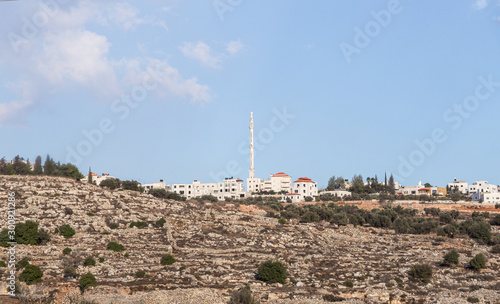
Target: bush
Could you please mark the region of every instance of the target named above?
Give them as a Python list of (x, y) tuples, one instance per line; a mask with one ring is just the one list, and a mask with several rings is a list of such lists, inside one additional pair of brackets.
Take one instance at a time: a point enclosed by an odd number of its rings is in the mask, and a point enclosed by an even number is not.
[(7, 263), (6, 265), (5, 261), (0, 261), (0, 267), (7, 267)]
[(168, 192), (164, 189), (153, 189), (155, 188), (148, 190), (148, 194), (149, 194), (157, 198), (162, 198), (166, 199), (168, 196)]
[(500, 214), (497, 214), (494, 218), (490, 220), (490, 225), (500, 225)]
[(300, 223), (318, 222), (320, 219), (317, 213), (316, 213), (312, 211), (307, 211), (300, 219)]
[(472, 259), (471, 259), (469, 263), (470, 267), (476, 271), (480, 271), (483, 267), (484, 268), (486, 263), (484, 255), (481, 253), (479, 254), (478, 254)]
[(469, 303), (480, 303), (480, 302), (479, 298), (472, 297), (468, 297), (467, 300)]
[(130, 190), (134, 191), (143, 192), (143, 188), (139, 186), (139, 184), (137, 181), (133, 180), (132, 181), (126, 180), (127, 181), (123, 181), (121, 185), (124, 190)]
[(51, 240), (50, 236), (48, 231), (44, 229), (40, 229), (38, 230), (39, 238), (39, 244), (45, 244)]
[(106, 260), (104, 258), (100, 257), (99, 260), (100, 263), (102, 263)]
[(253, 296), (250, 288), (248, 285), (238, 290), (234, 290), (232, 293), (230, 303), (233, 304), (256, 304), (257, 302), (255, 298)]
[(135, 274), (136, 277), (139, 278), (144, 278), (146, 275), (145, 271), (140, 270), (142, 271), (137, 271)]
[(100, 186), (103, 187), (110, 188), (108, 189), (113, 190), (121, 187), (121, 182), (119, 179), (115, 178), (110, 178), (112, 179), (107, 179), (103, 181), (101, 181)]
[(112, 229), (116, 229), (120, 226), (116, 223), (110, 222), (108, 225), (109, 228)]
[(454, 250), (453, 250), (449, 252), (443, 257), (443, 263), (448, 265), (453, 264), (457, 265), (459, 262), (459, 254)]
[(87, 266), (95, 266), (96, 264), (95, 258), (94, 260), (92, 257), (87, 257), (84, 262), (84, 265)]
[(430, 265), (426, 264), (417, 264), (412, 266), (410, 270), (411, 276), (413, 278), (421, 281), (426, 283), (430, 282), (430, 280), (432, 276), (432, 269)]
[(260, 264), (257, 275), (257, 279), (265, 282), (272, 283), (279, 283), (284, 284), (287, 277), (287, 272), (282, 262), (269, 260)]
[(167, 221), (163, 218), (160, 219), (156, 221), (156, 225), (160, 227), (163, 227), (166, 222)]
[(64, 278), (76, 278), (78, 274), (76, 268), (75, 268), (71, 266), (66, 266), (68, 267), (65, 267), (63, 272), (64, 276)]
[(20, 275), (19, 278), (20, 281), (23, 281), (30, 285), (34, 283), (42, 281), (42, 279), (43, 273), (39, 267), (35, 265), (28, 265)]
[(348, 280), (344, 282), (344, 286), (351, 288), (354, 286), (353, 282)]
[(71, 208), (67, 207), (65, 207), (64, 212), (66, 215), (71, 215), (73, 214), (73, 210)]
[(60, 234), (65, 238), (70, 238), (75, 235), (75, 230), (70, 227), (70, 225), (66, 224), (67, 225), (62, 225), (59, 229)]
[(145, 222), (141, 221), (136, 221), (138, 222), (131, 222), (129, 227), (131, 228), (135, 227), (139, 228), (143, 228), (149, 225)]
[(308, 196), (304, 197), (304, 198), (306, 202), (310, 202), (314, 200), (313, 199), (311, 196)]
[(467, 230), (468, 235), (472, 238), (474, 238), (482, 241), (486, 244), (490, 243), (491, 235), (491, 228), (490, 224), (483, 221), (478, 221), (480, 222), (475, 222), (468, 227)]
[(91, 286), (97, 286), (96, 278), (95, 277), (92, 273), (89, 272), (83, 275), (82, 275), (79, 281), (80, 287), (82, 290), (83, 291), (86, 289)]
[(26, 266), (30, 265), (28, 258), (24, 257), (26, 258), (21, 259), (17, 264), (16, 267), (23, 268), (28, 267)]
[(500, 245), (494, 245), (492, 248), (491, 252), (494, 253), (500, 253)]
[(216, 202), (218, 201), (217, 197), (216, 197), (212, 195), (204, 195), (202, 196), (201, 197), (201, 201), (203, 201), (207, 200), (211, 202)]
[(72, 249), (70, 248), (66, 248), (62, 251), (64, 252), (62, 253), (66, 255), (71, 253)]
[(287, 221), (284, 217), (280, 217), (278, 220), (278, 223), (282, 225), (284, 225), (288, 222)]
[(124, 246), (116, 242), (109, 242), (107, 246), (107, 249), (110, 250), (117, 252), (120, 252), (125, 250)]
[(161, 260), (161, 264), (164, 265), (171, 265), (176, 262), (175, 258), (170, 254), (164, 254), (166, 255), (162, 255)]
[(20, 223), (15, 226), (15, 239), (17, 243), (22, 244), (31, 245), (35, 245), (39, 244), (40, 240), (38, 230), (38, 224), (35, 222), (31, 221), (27, 221), (24, 223)]

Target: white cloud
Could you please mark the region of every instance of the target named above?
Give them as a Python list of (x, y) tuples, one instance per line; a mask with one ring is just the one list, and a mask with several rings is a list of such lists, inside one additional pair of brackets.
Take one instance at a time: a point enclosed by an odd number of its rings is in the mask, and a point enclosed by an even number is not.
[(185, 42), (180, 48), (180, 49), (186, 57), (192, 58), (197, 60), (204, 65), (214, 68), (219, 68), (218, 64), (221, 62), (220, 58), (213, 55), (210, 47), (206, 44), (200, 41), (196, 44)]
[(481, 10), (487, 7), (488, 5), (489, 0), (475, 0), (474, 5), (474, 6), (477, 10)]
[(212, 94), (209, 87), (205, 85), (199, 84), (196, 78), (185, 79), (180, 72), (165, 61), (152, 58), (139, 59), (123, 60), (120, 63), (128, 72), (124, 80), (129, 86), (142, 85), (146, 82), (152, 85), (159, 86), (152, 91), (160, 97), (171, 96), (179, 96), (188, 99), (193, 103), (202, 105), (212, 100)]
[(22, 117), (22, 114), (32, 103), (33, 102), (25, 100), (27, 101), (13, 101), (9, 103), (5, 104), (4, 103), (0, 103), (0, 125), (1, 127), (3, 123), (8, 121), (12, 121), (16, 123), (19, 123), (19, 119), (23, 119), (26, 117)]
[(226, 51), (230, 53), (231, 55), (235, 55), (240, 52), (244, 48), (244, 44), (238, 40), (236, 41), (232, 41), (227, 44)]
[(102, 93), (118, 94), (118, 90), (114, 70), (112, 64), (108, 58), (110, 44), (105, 36), (99, 35), (93, 32), (77, 29), (71, 29), (63, 32), (53, 33), (48, 33), (45, 37), (41, 53), (37, 58), (37, 65), (40, 75), (43, 75), (52, 85), (63, 85), (69, 80), (84, 86), (93, 88)]

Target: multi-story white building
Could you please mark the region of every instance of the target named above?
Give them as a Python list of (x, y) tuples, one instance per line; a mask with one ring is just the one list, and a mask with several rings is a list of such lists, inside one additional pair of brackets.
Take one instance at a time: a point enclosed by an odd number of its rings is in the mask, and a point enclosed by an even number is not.
[(265, 180), (260, 178), (250, 177), (247, 180), (247, 192), (251, 194), (254, 193), (258, 192), (263, 191), (263, 187)]
[[(424, 184), (423, 186), (420, 180), (419, 183), (419, 184), (415, 186), (402, 186), (399, 193), (405, 195), (418, 195), (420, 189), (424, 188)], [(424, 192), (423, 194), (425, 194)]]
[(475, 201), (482, 201), (483, 204), (496, 204), (500, 203), (500, 192), (491, 193), (489, 192), (477, 192), (472, 194), (472, 200)]
[(144, 193), (148, 193), (150, 189), (165, 189), (163, 190), (169, 191), (171, 190), (171, 186), (166, 184), (163, 180), (159, 180), (161, 181), (150, 184), (143, 184), (142, 187), (144, 187)]
[(293, 193), (297, 193), (305, 197), (307, 196), (314, 197), (318, 196), (318, 192), (317, 183), (306, 177), (300, 177), (298, 180), (294, 181), (293, 189)]
[(212, 195), (216, 197), (220, 200), (223, 200), (227, 197), (235, 199), (243, 198), (245, 196), (243, 180), (239, 179), (227, 178), (222, 182), (218, 183), (202, 183), (196, 180), (191, 184), (173, 184), (170, 190), (176, 193), (189, 199), (206, 195)]
[(465, 181), (458, 181), (457, 182), (456, 177), (453, 182), (447, 184), (448, 188), (450, 188), (451, 192), (455, 189), (460, 192), (464, 194), (467, 194), (469, 186), (467, 182)]
[(498, 192), (498, 186), (496, 185), (488, 184), (488, 182), (486, 181), (477, 181), (470, 185), (469, 186), (469, 193), (472, 194), (478, 192), (483, 192), (494, 193)]
[(265, 180), (260, 178), (249, 178), (247, 181), (247, 190), (249, 193), (264, 192), (268, 192), (273, 191), (277, 193), (288, 193), (292, 192), (292, 177), (282, 172), (280, 172), (275, 174), (271, 174), (269, 179)]
[[(95, 185), (100, 185), (101, 182), (107, 179), (110, 179), (115, 178), (106, 173), (104, 173), (101, 175), (91, 172), (92, 176), (92, 183), (97, 184)], [(88, 174), (83, 178), (80, 180), (83, 182), (88, 182), (89, 176), (89, 174)]]

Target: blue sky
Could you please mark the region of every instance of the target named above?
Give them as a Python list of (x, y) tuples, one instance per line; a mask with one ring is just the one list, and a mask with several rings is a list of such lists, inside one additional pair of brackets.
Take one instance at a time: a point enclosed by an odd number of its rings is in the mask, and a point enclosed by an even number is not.
[(16, 1), (0, 3), (0, 126), (1, 156), (11, 159), (18, 154), (31, 159), (49, 153), (55, 160), (74, 162), (85, 173), (91, 165), (93, 171), (148, 183), (163, 179), (169, 183), (214, 182), (225, 176), (246, 179), (249, 165), (249, 112), (254, 112), (257, 148), (255, 161), (256, 177), (267, 178), (272, 173), (283, 171), (295, 178), (307, 175), (323, 188), (332, 174), (350, 179), (355, 174), (383, 178), (384, 172), (393, 173), (404, 186), (421, 181), (442, 186), (456, 178), (470, 182), (480, 180), (500, 184), (498, 119), (500, 111), (500, 2), (496, 1), (314, 1), (306, 4), (301, 1), (192, 0), (134, 1), (51, 0), (47, 1)]

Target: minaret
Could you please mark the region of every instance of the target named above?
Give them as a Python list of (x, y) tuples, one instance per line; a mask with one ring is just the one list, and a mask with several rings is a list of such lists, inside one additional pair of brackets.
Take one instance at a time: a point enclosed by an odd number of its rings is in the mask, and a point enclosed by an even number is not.
[(255, 178), (254, 161), (254, 147), (253, 142), (254, 144), (253, 137), (253, 131), (254, 127), (253, 120), (253, 112), (251, 112), (250, 125), (249, 127), (250, 131), (250, 163), (249, 178)]

